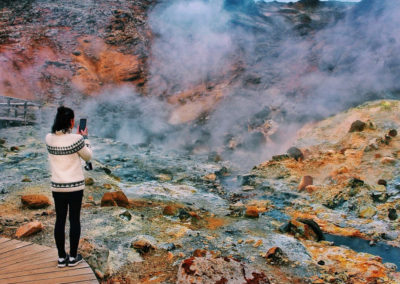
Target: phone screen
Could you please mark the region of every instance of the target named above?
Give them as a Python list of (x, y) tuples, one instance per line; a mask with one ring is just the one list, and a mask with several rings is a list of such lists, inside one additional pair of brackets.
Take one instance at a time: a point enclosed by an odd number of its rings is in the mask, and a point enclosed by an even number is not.
[(86, 126), (87, 119), (86, 118), (82, 118), (81, 120), (80, 118), (79, 127), (79, 131), (81, 131), (85, 130)]

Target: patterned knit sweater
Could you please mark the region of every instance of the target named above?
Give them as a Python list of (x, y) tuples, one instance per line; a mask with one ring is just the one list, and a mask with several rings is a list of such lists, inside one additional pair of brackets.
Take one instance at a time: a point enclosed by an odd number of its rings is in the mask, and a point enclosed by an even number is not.
[(85, 162), (90, 160), (92, 156), (92, 149), (91, 151), (89, 140), (84, 139), (82, 135), (76, 134), (64, 133), (58, 130), (55, 134), (49, 133), (46, 137), (46, 143), (49, 154), (49, 159), (51, 171), (51, 189), (55, 192), (69, 192), (83, 190), (85, 186), (81, 157)]

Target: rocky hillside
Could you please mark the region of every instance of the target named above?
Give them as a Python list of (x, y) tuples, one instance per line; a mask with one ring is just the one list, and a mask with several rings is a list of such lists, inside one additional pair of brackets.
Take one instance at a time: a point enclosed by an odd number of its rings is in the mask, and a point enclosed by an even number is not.
[[(298, 132), (296, 141), (286, 154), (278, 155), (256, 167), (246, 175), (236, 175), (232, 163), (216, 160), (208, 155), (187, 156), (179, 152), (165, 152), (153, 147), (138, 147), (107, 139), (94, 137), (92, 141), (96, 155), (93, 172), (87, 172), (86, 187), (82, 216), (83, 228), (81, 250), (98, 277), (104, 283), (250, 283), (399, 283), (398, 260), (400, 240), (398, 151), (400, 144), (398, 135), (400, 102), (387, 100), (368, 103), (316, 123), (306, 125)], [(36, 230), (18, 230), (17, 236), (25, 240), (53, 246), (54, 207), (48, 187), (49, 177), (43, 140), (45, 131), (39, 127), (17, 127), (2, 130), (1, 151), (1, 176), (2, 182), (0, 208), (0, 235), (13, 238), (20, 226), (38, 226)]]

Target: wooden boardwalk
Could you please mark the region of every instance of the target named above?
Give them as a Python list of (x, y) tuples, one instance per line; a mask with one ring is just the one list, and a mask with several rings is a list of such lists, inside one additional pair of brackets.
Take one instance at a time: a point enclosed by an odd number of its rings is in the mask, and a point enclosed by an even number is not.
[(57, 268), (57, 261), (58, 258), (57, 249), (21, 241), (4, 238), (0, 238), (0, 284), (11, 283), (49, 284), (62, 283), (77, 283), (81, 284), (94, 283), (99, 283), (90, 267), (85, 261), (74, 267)]

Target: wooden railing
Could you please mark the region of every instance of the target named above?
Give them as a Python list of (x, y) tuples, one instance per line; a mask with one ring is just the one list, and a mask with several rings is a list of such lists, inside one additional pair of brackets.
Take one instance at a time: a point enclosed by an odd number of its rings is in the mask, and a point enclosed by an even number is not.
[(0, 96), (0, 120), (1, 124), (5, 125), (14, 124), (25, 124), (23, 125), (33, 124), (37, 122), (37, 114), (40, 109), (42, 105), (39, 103), (32, 101), (15, 98), (4, 96)]

